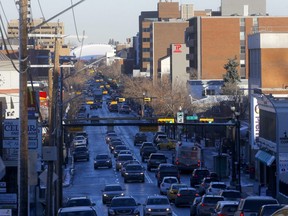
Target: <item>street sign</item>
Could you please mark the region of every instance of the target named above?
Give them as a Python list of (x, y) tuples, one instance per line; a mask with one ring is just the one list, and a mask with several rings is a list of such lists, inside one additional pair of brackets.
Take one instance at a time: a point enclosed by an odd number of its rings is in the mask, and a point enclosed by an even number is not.
[(177, 123), (184, 123), (184, 112), (177, 112)]
[(148, 126), (139, 126), (139, 131), (144, 132), (157, 132), (158, 130), (158, 126), (156, 125), (157, 126), (154, 125), (150, 126), (146, 125)]
[(150, 102), (151, 100), (151, 98), (149, 97), (147, 97), (145, 98), (144, 99), (145, 102)]
[(186, 116), (186, 120), (198, 120), (198, 116), (196, 115), (192, 115), (194, 116)]
[(174, 123), (174, 118), (167, 118), (163, 117), (165, 118), (159, 118), (158, 121), (157, 119), (158, 123)]

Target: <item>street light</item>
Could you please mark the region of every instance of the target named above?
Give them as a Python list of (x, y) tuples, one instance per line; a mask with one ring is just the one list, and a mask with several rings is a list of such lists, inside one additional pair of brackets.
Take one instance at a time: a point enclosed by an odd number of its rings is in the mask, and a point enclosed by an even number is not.
[[(232, 169), (232, 173), (233, 171), (233, 167), (234, 168), (234, 173), (233, 172), (232, 174), (232, 181), (235, 180), (236, 173), (235, 170), (237, 170), (237, 187), (240, 192), (242, 192), (241, 187), (241, 155), (240, 136), (240, 131), (241, 123), (239, 119), (240, 115), (240, 112), (236, 111), (236, 109), (235, 107), (231, 107), (231, 111), (233, 112), (235, 124), (235, 141), (233, 150), (232, 155), (232, 163), (234, 167), (233, 166)], [(235, 161), (235, 158), (236, 154), (234, 153), (237, 153), (237, 161)], [(236, 149), (237, 147), (237, 151)], [(234, 179), (233, 178), (234, 176)]]

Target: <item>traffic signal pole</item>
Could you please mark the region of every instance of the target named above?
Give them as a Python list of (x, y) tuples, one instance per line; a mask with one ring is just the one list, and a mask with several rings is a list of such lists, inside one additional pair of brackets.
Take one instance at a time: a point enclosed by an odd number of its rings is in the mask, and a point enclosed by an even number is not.
[(19, 74), (19, 111), (20, 109), (19, 118), (19, 145), (18, 176), (18, 216), (29, 216), (29, 195), (28, 172), (28, 112), (27, 81), (27, 77), (28, 69), (27, 65), (28, 57), (27, 45), (28, 41), (27, 25), (28, 21), (28, 0), (20, 0), (19, 3), (20, 8), (19, 11)]

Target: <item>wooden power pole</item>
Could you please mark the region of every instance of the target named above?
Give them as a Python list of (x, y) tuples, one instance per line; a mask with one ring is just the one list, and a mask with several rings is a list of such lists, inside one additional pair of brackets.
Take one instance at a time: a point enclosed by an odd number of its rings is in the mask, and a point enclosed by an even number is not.
[(28, 113), (27, 80), (28, 66), (27, 68), (28, 54), (27, 47), (28, 39), (28, 35), (27, 26), (28, 22), (27, 18), (28, 12), (28, 0), (20, 0), (19, 3), (20, 8), (19, 11), (19, 74), (19, 111), (20, 109), (19, 118), (20, 120), (19, 125), (19, 146), (18, 181), (18, 216), (29, 216), (29, 202), (28, 169)]

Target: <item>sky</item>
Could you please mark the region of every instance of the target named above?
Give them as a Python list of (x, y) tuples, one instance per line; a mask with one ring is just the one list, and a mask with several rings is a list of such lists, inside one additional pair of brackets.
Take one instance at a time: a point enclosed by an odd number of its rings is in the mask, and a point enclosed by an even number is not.
[[(125, 43), (127, 38), (131, 38), (137, 34), (139, 28), (138, 19), (142, 11), (156, 11), (159, 0), (86, 0), (74, 8), (74, 18), (73, 15), (73, 11), (69, 10), (51, 21), (56, 22), (64, 22), (65, 28), (65, 34), (72, 36), (64, 41), (76, 44), (81, 44), (77, 39), (77, 32), (80, 36), (84, 34), (88, 37), (84, 39), (84, 44), (99, 43), (107, 44), (110, 38), (121, 43)], [(52, 17), (71, 6), (71, 2), (75, 4), (81, 0), (31, 0), (32, 12), (32, 18), (36, 19), (44, 16), (46, 20)], [(288, 16), (288, 0), (267, 0), (267, 12), (272, 16)], [(0, 13), (4, 22), (20, 18), (15, 4), (15, 0), (0, 0), (2, 8), (1, 7)], [(193, 4), (195, 10), (212, 9), (218, 11), (222, 0), (178, 0), (179, 4)]]

